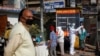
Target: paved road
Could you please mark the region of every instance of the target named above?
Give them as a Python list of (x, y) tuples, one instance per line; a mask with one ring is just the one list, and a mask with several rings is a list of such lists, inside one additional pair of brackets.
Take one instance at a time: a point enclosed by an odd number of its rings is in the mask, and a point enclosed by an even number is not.
[[(72, 56), (95, 56), (95, 47), (93, 46), (91, 46), (87, 44), (84, 52), (80, 51), (77, 49), (76, 48), (76, 52), (75, 55)], [(65, 56), (71, 56), (68, 51), (67, 53), (66, 51)], [(60, 53), (60, 52), (56, 52), (59, 54), (56, 56), (61, 56), (59, 55)]]

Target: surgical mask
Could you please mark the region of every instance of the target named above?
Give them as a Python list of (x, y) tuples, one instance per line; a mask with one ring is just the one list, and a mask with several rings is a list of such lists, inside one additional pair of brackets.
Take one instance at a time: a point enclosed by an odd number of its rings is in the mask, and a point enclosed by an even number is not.
[(27, 25), (32, 25), (33, 23), (33, 19), (27, 19), (26, 22)]

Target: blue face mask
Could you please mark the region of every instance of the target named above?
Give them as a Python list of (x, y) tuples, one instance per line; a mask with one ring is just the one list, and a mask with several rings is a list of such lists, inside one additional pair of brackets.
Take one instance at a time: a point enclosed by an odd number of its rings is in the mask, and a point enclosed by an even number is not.
[(27, 19), (26, 22), (27, 25), (32, 25), (33, 23), (33, 19)]

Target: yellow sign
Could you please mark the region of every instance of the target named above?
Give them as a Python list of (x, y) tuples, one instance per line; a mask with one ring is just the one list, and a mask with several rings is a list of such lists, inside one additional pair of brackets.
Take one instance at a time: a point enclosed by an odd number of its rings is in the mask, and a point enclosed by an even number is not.
[(57, 12), (55, 13), (60, 14), (74, 14), (79, 13), (81, 12), (77, 9), (62, 9), (60, 10), (60, 9), (55, 11)]

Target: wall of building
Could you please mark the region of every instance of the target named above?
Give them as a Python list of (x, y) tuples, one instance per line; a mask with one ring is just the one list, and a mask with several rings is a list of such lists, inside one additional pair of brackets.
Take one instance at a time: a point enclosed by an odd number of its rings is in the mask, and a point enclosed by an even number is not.
[(18, 8), (18, 9), (26, 7), (25, 6), (25, 0), (3, 0), (3, 6), (14, 8)]
[(11, 24), (13, 25), (17, 23), (18, 21), (18, 13), (10, 13), (4, 12), (0, 12), (0, 15), (7, 15), (7, 20), (10, 21)]
[(8, 18), (8, 22), (9, 20), (12, 25), (13, 25), (17, 23), (18, 21), (18, 15), (10, 14), (8, 14), (7, 18), (8, 16), (7, 20)]
[(25, 6), (25, 0), (14, 0), (14, 7), (17, 8), (24, 8)]

